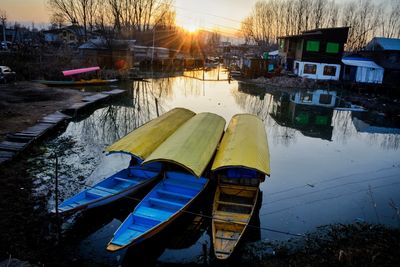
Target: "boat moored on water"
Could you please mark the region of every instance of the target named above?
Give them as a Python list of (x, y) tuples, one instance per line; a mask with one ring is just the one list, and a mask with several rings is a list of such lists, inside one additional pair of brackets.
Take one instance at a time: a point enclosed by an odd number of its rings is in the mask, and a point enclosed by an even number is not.
[[(118, 81), (117, 79), (104, 79), (97, 78), (93, 79), (85, 79), (63, 80), (38, 80), (34, 81), (48, 86), (79, 86), (100, 85), (104, 85), (114, 83)], [(97, 66), (95, 67), (82, 68), (78, 69), (66, 70), (62, 71), (63, 75), (65, 76), (69, 76), (82, 74), (92, 72), (99, 71), (100, 67)]]
[(97, 85), (104, 85), (114, 83), (118, 81), (117, 79), (95, 79), (85, 80), (81, 79), (83, 80), (38, 80), (34, 81), (48, 86), (52, 86), (56, 87), (57, 86), (78, 86)]
[(138, 243), (154, 235), (159, 232), (176, 219), (180, 215), (187, 210), (190, 205), (201, 193), (206, 187), (209, 181), (204, 174), (205, 170), (212, 158), (218, 145), (224, 130), (225, 120), (220, 116), (210, 113), (200, 113), (190, 119), (153, 152), (143, 163), (144, 167), (148, 164), (160, 163), (165, 164), (166, 168), (162, 179), (140, 203), (136, 207), (120, 226), (107, 246), (107, 251), (116, 251), (128, 246)]
[(86, 209), (97, 207), (111, 202), (133, 193), (147, 185), (153, 182), (160, 177), (162, 164), (157, 162), (144, 166), (140, 165), (152, 152), (189, 119), (196, 114), (189, 110), (181, 108), (176, 108), (147, 123), (136, 129), (110, 146), (105, 149), (109, 154), (116, 153), (122, 153), (131, 155), (131, 159), (130, 166), (91, 186), (79, 193), (63, 201), (58, 207), (58, 212), (63, 213), (72, 212), (77, 210)]
[(224, 135), (212, 166), (212, 170), (217, 180), (217, 186), (213, 204), (212, 219), (212, 234), (214, 253), (217, 259), (225, 260), (231, 255), (249, 224), (251, 218), (255, 210), (259, 193), (259, 184), (265, 180), (265, 175), (270, 175), (269, 152), (267, 138), (264, 125), (262, 121), (254, 115), (246, 114), (238, 114), (232, 118)]

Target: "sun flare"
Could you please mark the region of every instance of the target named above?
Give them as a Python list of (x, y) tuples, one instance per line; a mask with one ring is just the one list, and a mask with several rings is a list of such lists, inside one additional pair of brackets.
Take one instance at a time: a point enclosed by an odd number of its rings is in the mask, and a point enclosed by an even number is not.
[(193, 33), (199, 30), (199, 27), (193, 24), (185, 24), (181, 26), (187, 31), (191, 33)]

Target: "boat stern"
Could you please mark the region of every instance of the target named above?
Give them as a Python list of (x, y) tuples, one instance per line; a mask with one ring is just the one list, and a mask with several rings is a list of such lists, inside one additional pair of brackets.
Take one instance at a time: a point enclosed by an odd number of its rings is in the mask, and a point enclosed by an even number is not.
[(124, 246), (120, 246), (112, 243), (109, 243), (106, 248), (106, 250), (110, 252), (114, 252), (119, 250), (123, 248), (124, 248)]

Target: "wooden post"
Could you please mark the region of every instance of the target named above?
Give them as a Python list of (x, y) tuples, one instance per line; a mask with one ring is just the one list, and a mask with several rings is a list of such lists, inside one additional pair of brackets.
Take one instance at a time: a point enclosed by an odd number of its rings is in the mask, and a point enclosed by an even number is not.
[(159, 117), (159, 111), (158, 104), (158, 100), (159, 99), (155, 98), (155, 102), (156, 108), (157, 117)]
[(57, 221), (59, 217), (58, 200), (58, 158), (56, 154), (54, 154), (55, 158), (55, 206)]

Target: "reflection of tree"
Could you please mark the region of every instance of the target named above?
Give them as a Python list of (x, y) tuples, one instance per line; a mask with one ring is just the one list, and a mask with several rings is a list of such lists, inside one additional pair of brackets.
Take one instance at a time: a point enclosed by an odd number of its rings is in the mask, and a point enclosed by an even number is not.
[(237, 103), (242, 109), (251, 114), (257, 115), (261, 119), (263, 120), (267, 128), (268, 135), (273, 136), (273, 142), (276, 144), (282, 144), (288, 146), (296, 141), (297, 130), (288, 127), (284, 127), (280, 126), (277, 122), (271, 119), (270, 113), (272, 112), (274, 104), (274, 96), (270, 94), (266, 94), (262, 99), (259, 97), (245, 93), (242, 93), (238, 91), (233, 91), (232, 93)]
[(357, 135), (358, 134), (352, 122), (351, 117), (351, 112), (347, 111), (334, 111), (333, 118), (332, 116), (333, 134), (333, 138), (343, 144), (346, 144), (349, 139)]
[[(382, 149), (391, 150), (396, 150), (400, 148), (400, 134), (382, 133), (378, 133), (358, 132), (353, 122), (353, 116), (355, 115), (350, 112), (342, 111), (335, 111), (333, 118), (332, 123), (334, 127), (334, 138), (344, 144), (351, 138), (358, 138), (363, 139), (370, 145), (374, 145), (379, 144)], [(390, 130), (390, 128), (387, 129)]]

